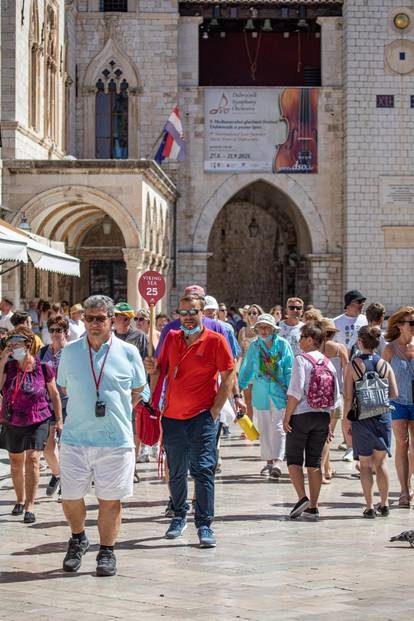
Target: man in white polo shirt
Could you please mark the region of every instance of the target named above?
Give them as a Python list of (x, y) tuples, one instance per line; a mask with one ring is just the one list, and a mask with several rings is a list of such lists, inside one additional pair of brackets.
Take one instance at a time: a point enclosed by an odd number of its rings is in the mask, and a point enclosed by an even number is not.
[(135, 460), (135, 452), (132, 423), (132, 412), (146, 384), (146, 376), (140, 355), (136, 347), (112, 335), (113, 301), (106, 296), (96, 295), (87, 299), (84, 303), (86, 336), (69, 344), (64, 348), (60, 361), (57, 383), (68, 395), (67, 417), (61, 439), (61, 478), (63, 509), (72, 531), (63, 565), (65, 571), (76, 572), (90, 544), (85, 533), (86, 508), (84, 498), (89, 492), (93, 480), (99, 504), (98, 526), (100, 537), (100, 548), (97, 558), (97, 576), (108, 576), (116, 574), (116, 562), (114, 547), (121, 521), (121, 499), (132, 495)]

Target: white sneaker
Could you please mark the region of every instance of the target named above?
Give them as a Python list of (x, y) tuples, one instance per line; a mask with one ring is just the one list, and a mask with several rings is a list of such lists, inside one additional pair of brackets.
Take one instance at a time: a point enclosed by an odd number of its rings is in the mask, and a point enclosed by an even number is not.
[(156, 444), (154, 445), (153, 445), (151, 450), (152, 456), (153, 459), (157, 461), (159, 456), (159, 446), (160, 445)]
[(141, 453), (138, 458), (137, 461), (139, 463), (149, 463), (150, 461), (150, 457), (148, 453)]
[(349, 462), (353, 462), (353, 450), (352, 448), (348, 448), (342, 458), (343, 461)]

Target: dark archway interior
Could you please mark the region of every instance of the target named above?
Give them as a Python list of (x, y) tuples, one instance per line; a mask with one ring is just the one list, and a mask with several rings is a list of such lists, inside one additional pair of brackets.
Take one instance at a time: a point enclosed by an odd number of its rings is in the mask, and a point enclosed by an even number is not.
[(308, 299), (308, 262), (302, 255), (309, 251), (309, 238), (306, 226), (295, 211), (289, 198), (271, 185), (263, 181), (257, 181), (238, 192), (222, 209), (217, 217), (210, 234), (208, 250), (213, 254), (208, 261), (208, 293), (230, 305), (240, 306), (254, 302), (259, 304), (267, 311), (276, 304), (283, 304), (287, 297), (295, 295)]

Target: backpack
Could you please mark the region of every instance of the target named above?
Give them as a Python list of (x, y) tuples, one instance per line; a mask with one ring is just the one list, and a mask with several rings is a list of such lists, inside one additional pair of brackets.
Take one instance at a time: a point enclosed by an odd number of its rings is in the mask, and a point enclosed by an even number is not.
[(135, 408), (136, 420), (136, 434), (144, 445), (152, 446), (159, 441), (161, 432), (160, 417), (160, 412), (158, 408), (153, 408), (149, 403), (141, 401)]
[(329, 358), (325, 357), (320, 360), (316, 360), (311, 356), (307, 354), (300, 354), (312, 364), (312, 369), (309, 381), (307, 396), (307, 400), (311, 408), (320, 410), (333, 409), (335, 401), (335, 373), (329, 367)]
[(352, 366), (358, 378), (354, 383), (355, 387), (355, 398), (357, 407), (355, 414), (357, 420), (362, 420), (388, 413), (391, 409), (389, 399), (389, 384), (388, 380), (385, 376), (387, 366), (385, 361), (381, 361), (380, 357), (377, 355), (373, 357), (372, 364), (373, 368), (368, 370), (367, 365), (364, 374), (354, 359), (352, 362)]

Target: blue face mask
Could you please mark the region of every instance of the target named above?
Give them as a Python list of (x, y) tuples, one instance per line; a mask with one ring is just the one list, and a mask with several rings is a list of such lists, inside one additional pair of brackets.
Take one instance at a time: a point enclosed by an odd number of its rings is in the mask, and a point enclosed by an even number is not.
[(273, 340), (273, 334), (272, 334), (265, 338), (259, 336), (259, 341), (263, 342), (262, 343), (267, 345), (268, 344)]
[(193, 329), (189, 329), (182, 325), (181, 324), (181, 329), (184, 333), (187, 337), (188, 336), (201, 332), (201, 327), (199, 326), (194, 327)]

